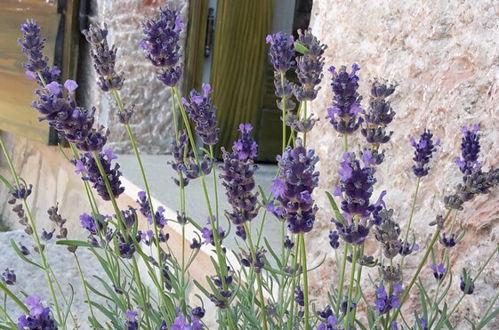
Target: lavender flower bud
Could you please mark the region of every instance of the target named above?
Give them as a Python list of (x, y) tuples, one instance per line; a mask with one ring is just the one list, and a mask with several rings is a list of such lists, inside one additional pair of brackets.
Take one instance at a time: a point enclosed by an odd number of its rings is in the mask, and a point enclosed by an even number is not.
[(460, 290), (467, 295), (470, 295), (474, 293), (475, 287), (473, 279), (470, 277), (466, 269), (463, 269), (463, 274), (460, 278)]
[(362, 98), (357, 91), (359, 86), (358, 82), (359, 78), (356, 73), (359, 69), (358, 64), (352, 64), (352, 73), (348, 73), (345, 66), (342, 66), (338, 72), (334, 66), (331, 66), (329, 70), (332, 75), (332, 80), (331, 84), (334, 96), (333, 97), (333, 106), (327, 109), (328, 114), (326, 118), (329, 119), (336, 131), (342, 134), (351, 134), (357, 130), (363, 121), (362, 117), (357, 119), (357, 115), (362, 112), (360, 102)]
[(286, 125), (290, 126), (293, 130), (297, 132), (304, 133), (310, 132), (313, 128), (315, 124), (319, 119), (314, 117), (315, 116), (311, 115), (307, 118), (303, 119), (299, 119), (298, 116), (292, 115), (292, 114), (287, 116), (286, 121)]
[(433, 154), (436, 150), (436, 146), (440, 144), (439, 139), (434, 143), (432, 139), (433, 135), (430, 130), (425, 129), (418, 142), (416, 142), (414, 138), (411, 138), (411, 144), (415, 149), (413, 160), (415, 161), (415, 165), (413, 165), (413, 170), (414, 174), (418, 177), (422, 177), (427, 175), (429, 170), (428, 164)]
[(19, 316), (17, 325), (18, 329), (26, 329), (35, 330), (39, 329), (48, 330), (58, 330), (55, 320), (51, 317), (51, 311), (49, 307), (44, 307), (41, 303), (41, 298), (37, 296), (27, 296), (25, 303), (29, 309), (29, 313), (25, 315)]
[(180, 178), (173, 178), (174, 182), (179, 186), (181, 185), (180, 180), (182, 180), (184, 187), (188, 185), (189, 179), (182, 174), (186, 172), (187, 166), (183, 163), (186, 161), (190, 163), (196, 162), (192, 159), (191, 154), (188, 150), (188, 139), (186, 131), (182, 130), (179, 134), (178, 139), (172, 143), (173, 155), (174, 160), (169, 163), (173, 170), (174, 170), (178, 173)]
[(125, 312), (126, 326), (127, 330), (138, 330), (139, 328), (138, 322), (137, 319), (138, 313), (134, 311), (128, 310)]
[(441, 264), (435, 265), (437, 264), (432, 264), (431, 267), (432, 271), (433, 269), (433, 274), (435, 278), (435, 279), (439, 281), (443, 279), (446, 273), (446, 269), (445, 265)]
[(174, 10), (168, 9), (160, 9), (159, 15), (143, 24), (144, 38), (139, 45), (147, 52), (147, 57), (157, 69), (157, 78), (166, 85), (172, 87), (177, 85), (180, 79), (182, 72), (181, 64), (179, 66), (180, 52), (180, 48), (179, 44), (180, 38), (180, 33), (184, 27), (179, 14)]
[(280, 204), (280, 211), (274, 214), (287, 221), (289, 230), (294, 233), (303, 233), (308, 232), (312, 229), (315, 219), (315, 215), (318, 209), (311, 196), (318, 184), (319, 172), (315, 171), (315, 165), (318, 161), (318, 157), (314, 155), (314, 150), (306, 150), (302, 145), (300, 139), (297, 139), (295, 148), (288, 147), (282, 156), (277, 156), (280, 176), (273, 181), (274, 184), (272, 188), (275, 198)]
[(379, 311), (382, 314), (388, 313), (391, 309), (397, 309), (400, 305), (400, 301), (399, 296), (402, 291), (402, 286), (399, 284), (393, 284), (393, 293), (389, 296), (385, 289), (383, 285), (379, 286), (376, 291), (375, 309)]
[(15, 270), (9, 270), (9, 268), (7, 268), (2, 274), (2, 282), (8, 285), (14, 285), (16, 282), (16, 275), (14, 271)]
[(337, 231), (330, 231), (329, 234), (329, 242), (332, 248), (335, 249), (339, 248), (340, 243), (339, 242), (339, 237), (340, 237)]
[(479, 124), (474, 124), (472, 129), (468, 129), (467, 127), (463, 127), (461, 131), (464, 135), (462, 139), (461, 146), (461, 154), (462, 158), (456, 158), (455, 162), (459, 167), (462, 173), (466, 175), (471, 173), (475, 167), (481, 167), (478, 161), (479, 154), (480, 150), (480, 138), (478, 134), (479, 128)]
[(189, 101), (182, 97), (182, 102), (189, 117), (195, 124), (195, 130), (197, 134), (205, 144), (214, 145), (218, 143), (218, 134), (220, 130), (217, 126), (216, 115), (215, 116), (216, 107), (212, 105), (213, 101), (209, 96), (213, 91), (209, 84), (203, 84), (202, 88), (203, 90), (203, 95), (195, 90), (192, 90), (189, 95)]
[(49, 68), (48, 65), (48, 58), (43, 55), (43, 51), (46, 39), (40, 36), (40, 28), (35, 20), (29, 20), (21, 26), (22, 38), (17, 40), (27, 58), (28, 62), (23, 65), (26, 70), (26, 74), (29, 79), (35, 79), (38, 85), (42, 86), (58, 80), (61, 72), (57, 67)]
[(104, 24), (104, 29), (95, 24), (91, 24), (88, 30), (82, 31), (88, 41), (91, 45), (91, 49), (90, 53), (93, 60), (93, 64), (98, 76), (98, 86), (105, 92), (112, 90), (119, 90), (122, 88), (124, 79), (123, 79), (122, 74), (118, 74), (115, 69), (116, 57), (116, 51), (115, 47), (109, 48), (107, 37), (108, 34), (107, 25)]
[(320, 83), (323, 77), (322, 69), (323, 71), (324, 61), (323, 54), (327, 46), (323, 44), (312, 34), (310, 29), (304, 30), (306, 31), (298, 30), (299, 37), (298, 41), (308, 49), (307, 53), (297, 58), (297, 64), (296, 73), (301, 86), (294, 86), (293, 92), (299, 102), (304, 101), (309, 101), (315, 99), (320, 88), (315, 89)]
[(289, 36), (283, 32), (279, 32), (271, 35), (267, 35), (266, 39), (266, 43), (270, 45), (269, 50), (271, 61), (275, 71), (278, 71), (284, 73), (292, 67), (294, 63), (292, 60), (295, 52), (294, 47), (294, 40), (293, 36)]
[[(96, 162), (92, 155), (87, 153), (83, 155), (79, 161), (75, 161), (74, 163), (77, 167), (77, 171), (81, 171), (86, 175), (81, 179), (91, 182), (93, 187), (101, 197), (102, 199), (108, 201), (112, 199), (108, 192), (104, 180), (101, 175)], [(120, 180), (121, 173), (119, 170), (120, 166), (116, 163), (113, 168), (110, 163), (116, 157), (107, 150), (98, 154), (99, 158), (110, 185), (114, 198), (118, 198), (120, 194), (124, 192), (125, 189)]]
[(294, 299), (297, 304), (302, 307), (304, 306), (304, 293), (300, 286), (298, 285), (295, 289), (295, 295)]
[(229, 153), (223, 149), (223, 159), (224, 163), (220, 167), (223, 172), (220, 176), (223, 180), (223, 184), (226, 189), (226, 193), (229, 203), (232, 207), (232, 211), (227, 213), (228, 218), (236, 225), (241, 225), (248, 221), (250, 221), (257, 216), (258, 212), (257, 199), (258, 193), (253, 192), (255, 186), (254, 173), (257, 168), (253, 163), (253, 157), (257, 155), (251, 151), (257, 148), (256, 142), (250, 138), (252, 126), (242, 124), (242, 139), (235, 142), (233, 148), (233, 152)]

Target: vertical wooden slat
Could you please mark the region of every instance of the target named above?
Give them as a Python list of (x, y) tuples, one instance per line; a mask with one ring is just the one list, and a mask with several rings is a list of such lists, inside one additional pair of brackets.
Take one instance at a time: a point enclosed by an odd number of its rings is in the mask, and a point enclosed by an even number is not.
[(267, 58), (267, 47), (265, 43), (265, 37), (271, 31), (273, 5), (274, 1), (264, 0), (241, 1), (227, 0), (218, 0), (214, 52), (211, 75), (211, 81), (214, 91), (214, 103), (218, 107), (217, 114), (221, 131), (220, 144), (228, 149), (238, 135), (237, 128), (240, 122), (249, 122), (258, 129), (259, 123), (258, 119), (261, 111), (264, 90), (265, 66)]
[(36, 87), (35, 83), (26, 78), (22, 64), (26, 60), (16, 40), (21, 36), (20, 25), (29, 18), (35, 18), (42, 28), (42, 35), (47, 38), (45, 53), (52, 61), (59, 19), (55, 5), (43, 1), (31, 0), (19, 1), (15, 0), (3, 0), (0, 9), (0, 129), (46, 143), (48, 139), (48, 124), (39, 122), (37, 112), (31, 108), (31, 103), (34, 98), (33, 91)]

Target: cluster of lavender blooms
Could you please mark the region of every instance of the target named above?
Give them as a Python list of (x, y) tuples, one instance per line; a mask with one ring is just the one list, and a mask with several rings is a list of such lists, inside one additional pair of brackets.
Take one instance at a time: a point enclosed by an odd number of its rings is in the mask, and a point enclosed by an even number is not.
[[(481, 194), (486, 194), (499, 184), (499, 169), (484, 170), (479, 159), (480, 146), (479, 125), (463, 129), (461, 156), (455, 160), (462, 175), (462, 182), (444, 199), (448, 212), (434, 220), (435, 232), (411, 280), (404, 268), (404, 258), (413, 257), (420, 247), (410, 227), (420, 182), (431, 173), (431, 161), (440, 143), (427, 128), (418, 139), (411, 138), (407, 145), (414, 146), (413, 173), (417, 181), (409, 222), (403, 226), (394, 210), (384, 200), (386, 190), (373, 197), (379, 172), (387, 154), (381, 147), (391, 141), (392, 133), (387, 127), (396, 117), (389, 98), (395, 93), (395, 84), (379, 79), (372, 81), (368, 105), (361, 105), (359, 66), (331, 68), (333, 99), (324, 116), (344, 139), (344, 153), (339, 165), (337, 186), (328, 196), (334, 212), (328, 237), (329, 244), (337, 252), (337, 286), (326, 294), (330, 302), (320, 311), (311, 307), (309, 283), (306, 245), (307, 233), (313, 230), (319, 208), (313, 198), (319, 182), (318, 157), (306, 144), (306, 135), (318, 119), (307, 114), (307, 103), (317, 97), (323, 77), (325, 45), (309, 30), (298, 32), (298, 39), (281, 32), (267, 36), (279, 108), (283, 111), (283, 151), (277, 156), (278, 170), (268, 195), (255, 182), (259, 144), (252, 138), (253, 126), (247, 123), (239, 125), (240, 137), (229, 150), (222, 149), (222, 163), (215, 167), (213, 149), (220, 139), (210, 84), (203, 84), (201, 92), (194, 89), (184, 99), (177, 88), (182, 72), (179, 39), (184, 26), (177, 11), (165, 7), (153, 18), (144, 23), (144, 39), (140, 44), (157, 73), (157, 78), (175, 94), (182, 122), (176, 122), (171, 166), (178, 176), (173, 179), (178, 187), (181, 207), (175, 219), (167, 218), (165, 208), (152, 202), (147, 181), (129, 122), (133, 112), (125, 108), (119, 94), (125, 82), (124, 74), (116, 72), (118, 53), (115, 46), (109, 44), (107, 26), (92, 25), (84, 34), (89, 43), (98, 86), (116, 99), (120, 121), (127, 129), (144, 177), (145, 190), (138, 193), (135, 207), (121, 209), (116, 200), (124, 192), (119, 165), (111, 149), (105, 148), (106, 136), (103, 128), (94, 128), (94, 112), (78, 106), (73, 95), (78, 85), (73, 81), (58, 82), (58, 68), (48, 68), (48, 59), (43, 54), (44, 42), (37, 24), (31, 20), (22, 25), (20, 44), (28, 59), (27, 76), (35, 79), (39, 87), (33, 106), (52, 127), (73, 145), (75, 173), (83, 179), (91, 211), (81, 214), (79, 222), (89, 235), (87, 241), (68, 240), (67, 220), (61, 215), (57, 204), (47, 210), (53, 229), (38, 231), (27, 201), (33, 188), (12, 170), (14, 185), (3, 179), (10, 191), (9, 201), (26, 232), (33, 237), (41, 265), (24, 245), (12, 243), (20, 257), (45, 271), (52, 298), (51, 304), (42, 305), (40, 296), (29, 296), (24, 300), (17, 297), (18, 278), (12, 268), (5, 269), (1, 277), (0, 288), (24, 313), (11, 317), (0, 305), (0, 328), (56, 329), (69, 327), (63, 312), (72, 310), (66, 299), (57, 298), (52, 284), (60, 285), (59, 280), (51, 270), (42, 243), (55, 238), (58, 244), (66, 245), (76, 260), (89, 311), (88, 323), (92, 328), (197, 330), (204, 329), (205, 305), (195, 305), (186, 292), (192, 281), (210, 303), (208, 311), (217, 316), (218, 327), (230, 329), (353, 329), (358, 325), (364, 329), (400, 329), (427, 329), (447, 326), (462, 299), (479, 289), (478, 278), (498, 249), (477, 269), (463, 269), (458, 286), (463, 296), (450, 308), (440, 306), (449, 289), (439, 293), (441, 287), (453, 284), (449, 261), (451, 249), (458, 244), (466, 232), (447, 223), (466, 203)], [(414, 312), (414, 326), (408, 325), (409, 316), (401, 309), (425, 267), (432, 271), (437, 287), (435, 297), (431, 298), (423, 285), (419, 285), (421, 309)], [(203, 225), (190, 217), (185, 205), (185, 188), (193, 180), (200, 181), (207, 204), (207, 223)], [(98, 291), (80, 269), (77, 257), (80, 247), (88, 249), (108, 276), (99, 280), (103, 291)], [(213, 272), (204, 275), (205, 286), (191, 278), (190, 266), (204, 247), (213, 251)], [(271, 212), (281, 223), (281, 254), (261, 236), (265, 221), (276, 221), (266, 213)], [(220, 178), (231, 210), (218, 211), (218, 193), (210, 194), (206, 182), (212, 173), (215, 186)], [(237, 237), (239, 265), (233, 263), (223, 242), (228, 239), (232, 224)], [(362, 287), (362, 269), (378, 267), (378, 276), (372, 279), (373, 287)], [(171, 222), (180, 223), (182, 230), (181, 245), (169, 239)], [(104, 201), (111, 201), (114, 211), (111, 215), (101, 214), (94, 193)], [(358, 132), (364, 140), (358, 151), (348, 147), (348, 137)], [(190, 223), (197, 229), (187, 252), (185, 228)], [(379, 244), (377, 259), (363, 248)], [(291, 83), (285, 75), (293, 69), (299, 84)], [(263, 214), (256, 237), (250, 227)], [(291, 131), (290, 139), (286, 138), (286, 123)], [(198, 148), (196, 140), (211, 149)], [(496, 313), (490, 307), (484, 318)], [(151, 284), (145, 286), (145, 275)]]

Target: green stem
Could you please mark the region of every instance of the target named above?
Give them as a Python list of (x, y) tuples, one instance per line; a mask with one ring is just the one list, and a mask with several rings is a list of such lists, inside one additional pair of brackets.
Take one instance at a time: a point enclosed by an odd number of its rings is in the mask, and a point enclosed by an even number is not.
[[(356, 280), (357, 286), (356, 293), (358, 293), (361, 289), (360, 281), (361, 279), (363, 267), (362, 263), (360, 263), (359, 266), (357, 274), (357, 278)], [(364, 245), (365, 244), (361, 245), (360, 253), (360, 257), (362, 258), (364, 254)], [(358, 308), (355, 308), (353, 311), (353, 315), (352, 320), (355, 321), (356, 313), (356, 312)]]
[[(408, 222), (405, 235), (404, 236), (404, 240), (403, 244), (404, 244), (403, 248), (405, 248), (405, 244), (407, 244), (409, 234), (415, 209), (416, 202), (421, 180), (420, 176), (417, 179), (416, 188), (412, 202), (412, 205)], [(401, 262), (401, 269), (403, 269), (403, 267), (405, 255), (402, 255)]]
[(297, 277), (297, 271), (298, 257), (300, 249), (299, 239), (298, 241), (295, 245), (295, 251), (293, 256), (292, 271), (291, 295), (290, 300), (291, 306), (290, 311), (290, 315), (288, 321), (288, 328), (289, 330), (293, 329), (294, 313), (294, 302), (295, 290), (297, 281), (299, 281), (299, 274)]
[(355, 270), (357, 259), (357, 250), (355, 246), (353, 246), (352, 249), (352, 257), (351, 270), (349, 286), (348, 291), (347, 303), (347, 307), (345, 317), (346, 322), (345, 329), (349, 329), (350, 321), (350, 309), (352, 305), (352, 297), (353, 289), (355, 274)]
[(304, 235), (303, 233), (299, 233), (298, 238), (300, 246), (301, 256), (301, 260), (303, 272), (303, 280), (304, 290), (303, 288), (304, 296), (304, 326), (305, 330), (311, 329), (310, 328), (309, 302), (308, 281), (306, 251)]
[[(441, 231), (441, 227), (438, 227), (431, 241), (423, 258), (420, 262), (416, 271), (411, 280), (409, 284), (405, 290), (400, 300), (400, 305), (394, 313), (391, 321), (395, 321), (405, 301), (408, 297), (411, 289), (414, 285), (431, 252), (432, 249), (439, 237)], [(452, 210), (448, 210), (443, 220), (443, 224), (447, 220)]]
[[(266, 330), (268, 329), (267, 322), (267, 314), (265, 305), (265, 301), (263, 293), (262, 286), (261, 273), (255, 270), (257, 281), (259, 296), (260, 298), (263, 328)], [(251, 232), (250, 232), (246, 221), (243, 225), (248, 237), (249, 246), (252, 259), (255, 262), (256, 258), (255, 248), (252, 241)]]
[(343, 298), (343, 292), (346, 267), (347, 256), (348, 256), (349, 245), (344, 245), (344, 249), (343, 253), (341, 270), (340, 275), (338, 287), (338, 293), (335, 311), (335, 315), (339, 315), (340, 305), (341, 307), (341, 302)]
[[(284, 153), (286, 148), (286, 114), (287, 116), (286, 109), (286, 98), (287, 97), (283, 96), (281, 101), (282, 119), (282, 153)], [(283, 72), (280, 73), (282, 87), (284, 88), (284, 85), (285, 77)]]
[(214, 155), (213, 145), (209, 146), (210, 155), (212, 162), (213, 166), (212, 170), (213, 174), (214, 193), (215, 197), (215, 211), (217, 222), (217, 228), (219, 224), (219, 201), (218, 194), (217, 179), (215, 162)]
[(92, 306), (91, 301), (89, 295), (88, 288), (86, 284), (86, 281), (83, 274), (79, 260), (75, 252), (74, 254), (75, 260), (77, 267), (78, 272), (82, 283), (86, 299), (90, 314), (92, 319), (91, 324), (92, 322), (92, 326), (96, 327), (95, 321), (96, 322), (98, 321), (97, 320), (94, 315)]
[[(60, 325), (63, 326), (63, 319), (61, 310), (57, 299), (55, 293), (50, 274), (48, 261), (47, 260), (39, 238), (33, 217), (30, 209), (25, 198), (22, 202), (27, 215), (28, 220), (33, 232), (33, 235), (37, 249), (40, 255), (44, 269), (46, 279), (52, 298), (55, 307), (58, 320)], [(15, 181), (18, 188), (22, 187), (21, 186), (19, 177), (13, 165), (13, 163), (9, 153), (8, 152), (2, 137), (0, 134), (0, 145), (3, 152), (5, 156), (12, 175)]]
[[(213, 212), (211, 206), (207, 189), (206, 184), (204, 173), (203, 174), (201, 170), (201, 177), (200, 177), (202, 185), (203, 193), (207, 207), (210, 218), (210, 222), (212, 230), (214, 243), (220, 270), (222, 286), (225, 291), (228, 287), (226, 283), (225, 276), (227, 272), (227, 265), (222, 253), (220, 239), (218, 233), (218, 228), (216, 227), (216, 223), (213, 219)], [(200, 161), (195, 142), (194, 137), (189, 122), (186, 111), (180, 99), (180, 95), (177, 87), (172, 87), (173, 92), (176, 98), (180, 108), (180, 112), (185, 126), (188, 134), (188, 136), (196, 162), (197, 162), (198, 166), (200, 165)], [(231, 329), (235, 329), (234, 321), (231, 316), (229, 311), (227, 311), (227, 317), (229, 321), (229, 326)]]

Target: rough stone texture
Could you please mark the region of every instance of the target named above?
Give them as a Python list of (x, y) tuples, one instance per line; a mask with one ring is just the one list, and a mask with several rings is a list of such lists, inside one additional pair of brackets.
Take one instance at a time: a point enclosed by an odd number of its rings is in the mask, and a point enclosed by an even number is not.
[[(40, 258), (33, 249), (34, 244), (31, 237), (27, 235), (21, 230), (0, 233), (0, 255), (0, 272), (7, 268), (15, 271), (17, 282), (15, 286), (10, 287), (11, 291), (23, 300), (21, 290), (29, 295), (41, 296), (44, 306), (48, 306), (52, 300), (46, 280), (44, 271), (22, 261), (12, 248), (10, 241), (12, 240), (27, 247), (31, 253), (28, 258), (40, 264)], [(59, 280), (61, 290), (65, 298), (69, 299), (74, 289), (74, 299), (70, 308), (74, 318), (70, 316), (68, 320), (68, 326), (73, 329), (91, 329), (88, 323), (89, 309), (86, 302), (83, 288), (73, 255), (63, 246), (57, 246), (52, 242), (45, 245), (45, 251), (52, 270)], [(107, 278), (101, 267), (96, 265), (95, 257), (86, 249), (79, 248), (76, 253), (82, 268), (82, 272), (91, 285), (100, 290), (104, 290), (93, 276), (98, 276), (102, 278)], [(7, 310), (10, 316), (16, 321), (23, 311), (8, 298), (7, 303)], [(60, 292), (54, 282), (54, 286), (60, 305), (65, 306), (64, 301)], [(103, 304), (101, 299), (93, 293), (92, 300)], [(94, 309), (96, 317), (100, 318), (100, 314)]]
[[(499, 130), (497, 105), (499, 94), (497, 80), (499, 76), (498, 45), (499, 36), (497, 3), (491, 0), (477, 1), (347, 1), (315, 1), (312, 16), (312, 29), (329, 47), (326, 52), (326, 66), (350, 65), (355, 62), (360, 64), (361, 90), (367, 103), (368, 80), (374, 77), (381, 77), (400, 83), (391, 101), (397, 114), (391, 128), (395, 131), (386, 149), (387, 160), (378, 170), (375, 197), (382, 190), (387, 190), (386, 202), (395, 212), (403, 227), (409, 216), (411, 196), (414, 192), (416, 180), (411, 171), (412, 151), (408, 137), (417, 135), (429, 127), (442, 141), (430, 175), (423, 180), (413, 222), (419, 244), (426, 245), (434, 229), (427, 224), (444, 211), (442, 199), (460, 181), (460, 173), (452, 160), (459, 155), (460, 126), (477, 123), (481, 125), (482, 159), (485, 168), (499, 165)], [(323, 191), (332, 191), (338, 180), (336, 172), (342, 151), (342, 141), (326, 119), (326, 108), (331, 105), (330, 74), (326, 73), (318, 99), (309, 106), (321, 119), (309, 138), (310, 146), (316, 149), (321, 160), (319, 166), (321, 174), (320, 186), (316, 195), (321, 210), (314, 231), (308, 235), (311, 266), (321, 260), (328, 245), (327, 233), (332, 226), (329, 221), (332, 213)], [(458, 289), (459, 274), (463, 265), (476, 271), (495, 247), (499, 230), (499, 194), (497, 190), (487, 196), (482, 196), (467, 204), (464, 211), (459, 213), (458, 220), (468, 231), (463, 241), (451, 251), (454, 281), (448, 302), (452, 306), (460, 293)], [(454, 315), (454, 324), (460, 329), (470, 329), (463, 317), (477, 320), (485, 306), (496, 293), (499, 285), (499, 267), (497, 255), (477, 281), (475, 294), (467, 297)], [(332, 258), (327, 258), (327, 267), (311, 274), (315, 297), (322, 303), (326, 297), (324, 289), (337, 282), (337, 274)], [(407, 259), (407, 277), (414, 272), (422, 253)], [(425, 268), (424, 277), (431, 292), (436, 288), (429, 271)], [(418, 308), (416, 293), (418, 289), (413, 289), (413, 298), (405, 314), (412, 315), (412, 306)], [(365, 142), (358, 136), (349, 142), (356, 150)], [(371, 254), (375, 252), (376, 243), (368, 243), (366, 251)], [(371, 287), (365, 274), (363, 278), (364, 287)], [(327, 256), (334, 256), (333, 251), (327, 251)]]
[[(120, 93), (123, 101), (126, 105), (135, 105), (135, 112), (130, 124), (142, 152), (149, 153), (165, 153), (170, 151), (170, 145), (174, 138), (173, 129), (172, 102), (170, 89), (157, 80), (154, 67), (145, 57), (144, 51), (139, 47), (139, 43), (142, 38), (142, 23), (156, 15), (160, 7), (167, 5), (180, 11), (185, 23), (187, 19), (188, 7), (188, 1), (184, 0), (165, 1), (151, 0), (126, 0), (122, 1), (91, 1), (92, 13), (91, 22), (107, 24), (109, 31), (109, 42), (116, 45), (117, 51), (117, 71), (124, 73), (125, 81), (124, 86)], [(128, 136), (123, 126), (119, 124), (116, 113), (117, 109), (114, 97), (109, 93), (103, 93), (95, 83), (96, 76), (88, 54), (88, 44), (82, 50), (83, 60), (80, 71), (81, 78), (84, 87), (82, 97), (87, 106), (95, 106), (99, 114), (99, 122), (110, 129), (109, 144), (115, 152), (131, 152), (131, 144)], [(185, 42), (185, 31), (183, 41)]]

